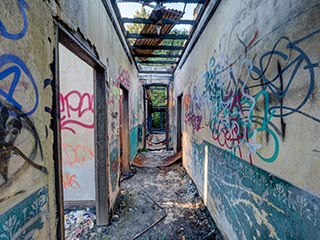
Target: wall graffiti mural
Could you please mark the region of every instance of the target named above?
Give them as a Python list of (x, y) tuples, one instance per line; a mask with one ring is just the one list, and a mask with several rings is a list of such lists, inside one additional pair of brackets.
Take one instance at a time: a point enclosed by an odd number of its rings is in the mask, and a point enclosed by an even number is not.
[[(35, 192), (35, 187), (24, 182), (28, 173), (28, 181), (32, 181), (36, 178), (40, 179), (43, 174), (48, 174), (47, 169), (43, 164), (44, 156), (40, 137), (35, 124), (32, 119), (32, 115), (38, 110), (39, 99), (39, 95), (37, 83), (31, 71), (23, 59), (15, 55), (8, 52), (0, 56), (0, 191), (1, 195), (0, 202), (4, 210), (0, 215), (0, 239), (26, 239), (34, 235), (34, 232), (42, 229), (48, 216), (48, 208), (47, 204), (48, 190), (46, 186), (39, 189)], [(23, 38), (27, 34), (29, 22), (26, 13), (28, 6), (25, 0), (17, 0), (16, 2), (19, 10), (7, 16), (11, 18), (4, 23), (4, 19), (0, 20), (0, 36), (12, 40), (18, 40)], [(20, 194), (27, 194), (26, 198), (22, 199), (14, 206), (9, 209), (6, 208), (6, 203), (9, 199), (14, 198)], [(19, 27), (16, 23), (17, 21), (22, 22), (23, 26)], [(8, 192), (9, 187), (11, 193), (4, 195), (3, 193)], [(21, 186), (26, 186), (26, 189), (21, 189)], [(18, 28), (12, 28), (15, 24)], [(16, 18), (11, 17), (16, 14)], [(11, 29), (20, 29), (16, 31)]]
[[(320, 123), (320, 119), (303, 111), (302, 108), (311, 98), (315, 83), (315, 69), (320, 65), (311, 60), (300, 45), (304, 41), (319, 34), (319, 29), (297, 40), (293, 41), (286, 37), (282, 37), (274, 44), (273, 48), (249, 59), (250, 50), (256, 45), (257, 32), (247, 46), (239, 40), (241, 44), (245, 46), (241, 55), (233, 62), (225, 55), (212, 57), (209, 62), (203, 75), (204, 89), (202, 93), (198, 91), (197, 85), (193, 84), (189, 87), (188, 93), (184, 96), (185, 120), (195, 131), (205, 128), (210, 128), (212, 139), (220, 146), (228, 149), (241, 158), (248, 158), (251, 164), (253, 155), (266, 162), (272, 162), (277, 159), (279, 152), (279, 137), (285, 141), (286, 127), (285, 119), (293, 114), (300, 114), (312, 120)], [(300, 94), (300, 99), (290, 102), (285, 100), (288, 95), (294, 94), (295, 88), (298, 84), (302, 75), (304, 76), (304, 82), (307, 86), (304, 90), (304, 94)], [(266, 136), (267, 143), (259, 142), (260, 136)], [(280, 127), (275, 123), (280, 119)], [(268, 145), (267, 156), (265, 149)]]
[[(290, 238), (299, 239), (316, 239), (320, 234), (319, 224), (320, 218), (320, 200), (316, 196), (302, 190), (280, 179), (270, 175), (270, 174), (236, 157), (228, 151), (219, 148), (205, 141), (200, 142), (193, 138), (188, 156), (193, 160), (190, 163), (195, 175), (198, 174), (197, 181), (197, 185), (203, 187), (204, 175), (203, 166), (206, 156), (208, 159), (208, 169), (207, 173), (208, 185), (208, 196), (212, 199), (216, 209), (216, 218), (224, 221), (224, 226), (229, 229), (230, 236), (234, 239), (286, 239)], [(202, 172), (198, 172), (200, 168)]]
[(17, 33), (10, 33), (4, 25), (2, 21), (0, 19), (0, 35), (1, 35), (9, 39), (16, 40), (20, 39), (24, 37), (28, 30), (28, 21), (27, 16), (25, 10), (28, 9), (28, 4), (24, 1), (26, 0), (17, 0), (17, 2), (23, 21), (23, 26), (21, 31)]

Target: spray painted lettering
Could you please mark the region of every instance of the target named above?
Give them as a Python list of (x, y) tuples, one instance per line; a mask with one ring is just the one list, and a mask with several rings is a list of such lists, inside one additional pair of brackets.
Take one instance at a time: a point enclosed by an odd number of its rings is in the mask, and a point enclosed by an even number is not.
[(81, 187), (79, 183), (76, 179), (77, 178), (76, 174), (72, 174), (68, 172), (64, 172), (63, 175), (63, 188), (65, 189), (70, 188), (77, 189), (81, 189)]
[(77, 131), (69, 125), (77, 125), (86, 128), (90, 129), (94, 128), (94, 120), (93, 116), (94, 110), (94, 98), (93, 94), (87, 93), (81, 93), (78, 91), (74, 90), (64, 95), (60, 93), (60, 102), (61, 124), (61, 129), (71, 131), (74, 135)]
[(87, 147), (82, 144), (78, 144), (75, 146), (65, 143), (63, 145), (62, 143), (63, 166), (69, 165), (71, 167), (77, 164), (83, 165), (86, 161), (93, 161), (94, 159), (94, 154), (93, 150)]

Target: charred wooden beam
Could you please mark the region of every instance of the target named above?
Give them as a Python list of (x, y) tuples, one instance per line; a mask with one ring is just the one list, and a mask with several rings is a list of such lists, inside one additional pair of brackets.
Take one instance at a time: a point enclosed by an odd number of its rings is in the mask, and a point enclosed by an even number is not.
[(183, 50), (184, 48), (183, 46), (179, 46), (163, 45), (157, 46), (149, 45), (151, 46), (147, 45), (144, 45), (140, 46), (131, 46), (132, 49), (139, 49), (144, 50), (148, 49), (159, 50)]
[(155, 19), (137, 18), (122, 18), (123, 23), (128, 23), (153, 24), (179, 24), (192, 25), (196, 22), (193, 20), (183, 20), (165, 19), (161, 19), (159, 20)]
[(133, 56), (137, 57), (146, 58), (177, 58), (181, 57), (181, 55), (173, 54), (136, 54)]
[(144, 38), (155, 39), (188, 39), (189, 36), (186, 34), (158, 34), (141, 34), (129, 33), (127, 32), (126, 36), (127, 38), (144, 39)]
[(142, 64), (159, 64), (163, 65), (168, 64), (177, 64), (177, 61), (165, 61), (149, 60), (145, 60), (143, 61), (137, 61), (137, 63)]

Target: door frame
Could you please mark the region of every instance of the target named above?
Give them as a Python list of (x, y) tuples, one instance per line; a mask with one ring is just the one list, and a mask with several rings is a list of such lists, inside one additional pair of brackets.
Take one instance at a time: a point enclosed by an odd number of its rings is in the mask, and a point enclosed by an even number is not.
[(146, 93), (146, 89), (151, 87), (162, 87), (166, 89), (166, 96), (167, 100), (166, 109), (166, 125), (165, 123), (166, 129), (166, 150), (169, 150), (169, 143), (170, 145), (169, 136), (170, 131), (169, 126), (170, 128), (169, 119), (169, 86), (168, 84), (158, 83), (153, 83), (149, 84), (144, 84), (143, 87), (143, 102), (144, 114), (143, 123), (144, 134), (143, 143), (143, 147), (146, 148), (147, 122), (147, 115), (146, 117), (147, 111), (147, 105), (146, 101), (147, 101)]
[(125, 175), (129, 174), (130, 170), (130, 130), (129, 121), (130, 123), (129, 116), (129, 91), (121, 84), (120, 83), (120, 88), (122, 92), (122, 103), (121, 101), (120, 103), (121, 112), (120, 113), (121, 118), (120, 120), (122, 124), (120, 131), (121, 131), (120, 140), (120, 145), (121, 147), (120, 152), (121, 156), (120, 156), (122, 164), (121, 170), (121, 174)]
[(57, 211), (57, 239), (64, 239), (64, 209), (62, 159), (61, 142), (60, 113), (60, 105), (59, 96), (60, 92), (59, 63), (59, 43), (61, 44), (94, 69), (93, 83), (94, 95), (94, 133), (95, 157), (94, 155), (95, 164), (96, 212), (97, 225), (108, 225), (109, 221), (109, 186), (108, 163), (107, 154), (108, 150), (107, 131), (107, 115), (106, 68), (99, 60), (94, 48), (78, 33), (72, 33), (57, 21), (55, 21), (56, 39), (55, 38), (54, 62), (52, 71), (54, 75), (52, 83), (53, 97), (53, 103), (51, 115), (52, 117), (52, 127), (54, 140), (53, 147), (53, 152), (55, 176), (56, 201)]
[(180, 94), (177, 98), (177, 140), (176, 151), (179, 152), (181, 151), (183, 147), (182, 142), (182, 102), (183, 94)]

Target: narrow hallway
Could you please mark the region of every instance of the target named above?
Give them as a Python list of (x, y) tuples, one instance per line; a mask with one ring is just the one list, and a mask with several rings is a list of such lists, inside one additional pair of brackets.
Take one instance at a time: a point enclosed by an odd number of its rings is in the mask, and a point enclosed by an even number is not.
[(112, 240), (147, 239), (153, 240), (160, 239), (166, 240), (177, 239), (185, 240), (212, 239), (222, 239), (218, 230), (212, 218), (198, 193), (195, 185), (186, 172), (182, 165), (180, 160), (166, 167), (156, 167), (152, 162), (159, 162), (171, 155), (170, 152), (162, 151), (151, 151), (138, 154), (137, 158), (143, 159), (147, 159), (144, 164), (151, 167), (132, 167), (132, 176), (121, 179), (121, 191), (119, 199), (119, 203), (111, 220), (110, 225), (105, 228), (97, 228), (94, 222), (89, 219), (95, 217), (89, 213), (77, 216), (76, 212), (69, 212), (65, 219), (66, 223), (66, 239), (108, 239)]
[(285, 240), (318, 240), (320, 235), (320, 42), (320, 0), (290, 0), (284, 1), (254, 0), (49, 0), (0, 0), (0, 240), (68, 240), (97, 239), (122, 240), (143, 239), (184, 240), (221, 239), (244, 240), (260, 239)]

